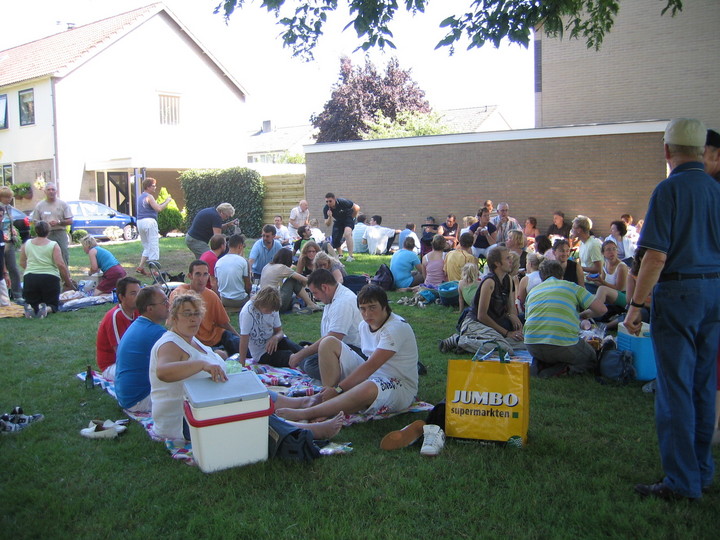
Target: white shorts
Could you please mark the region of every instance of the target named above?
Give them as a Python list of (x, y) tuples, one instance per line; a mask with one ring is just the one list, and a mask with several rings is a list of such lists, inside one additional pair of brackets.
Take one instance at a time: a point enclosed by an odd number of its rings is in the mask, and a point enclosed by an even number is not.
[(152, 218), (144, 218), (137, 221), (137, 226), (143, 250), (142, 256), (146, 257), (147, 261), (159, 261), (159, 233), (158, 224), (156, 220)]
[(109, 366), (102, 372), (102, 376), (106, 379), (110, 381), (114, 381), (115, 380), (116, 370), (116, 363), (114, 363)]
[(414, 392), (410, 390), (400, 379), (377, 376), (372, 376), (368, 379), (377, 386), (378, 392), (376, 399), (364, 412), (366, 414), (376, 414), (402, 411), (408, 408), (413, 402), (415, 398)]
[(341, 348), (340, 363), (340, 380), (342, 380), (348, 376), (365, 362), (365, 360), (348, 346), (348, 345), (341, 341), (342, 350)]

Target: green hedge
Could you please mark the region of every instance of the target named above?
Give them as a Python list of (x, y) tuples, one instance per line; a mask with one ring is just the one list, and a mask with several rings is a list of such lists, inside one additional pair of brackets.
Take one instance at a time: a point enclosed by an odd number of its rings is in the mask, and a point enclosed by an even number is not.
[(259, 237), (263, 224), (263, 201), (265, 193), (265, 186), (261, 176), (258, 172), (247, 168), (236, 167), (227, 169), (197, 170), (191, 170), (183, 172), (180, 177), (180, 184), (185, 194), (187, 215), (185, 221), (188, 230), (197, 212), (208, 207), (214, 207), (221, 203), (226, 202), (232, 205), (236, 210), (236, 215), (243, 234), (250, 237)]
[[(158, 228), (161, 235), (164, 236), (176, 229), (185, 232), (184, 221), (182, 213), (180, 212), (174, 198), (163, 210), (158, 213)], [(165, 201), (170, 196), (171, 196), (164, 186), (156, 199), (159, 204)]]

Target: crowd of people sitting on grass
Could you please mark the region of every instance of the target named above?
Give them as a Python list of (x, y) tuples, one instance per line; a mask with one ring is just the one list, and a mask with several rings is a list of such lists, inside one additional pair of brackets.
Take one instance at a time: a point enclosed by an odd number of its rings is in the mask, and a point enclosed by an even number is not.
[[(298, 368), (321, 382), (323, 390), (318, 396), (296, 400), (273, 394), (278, 416), (292, 422), (321, 420), (310, 425), (315, 436), (332, 436), (340, 429), (343, 413), (399, 411), (409, 406), (416, 394), (419, 357), (413, 330), (403, 318), (393, 313), (385, 289), (368, 283), (368, 276), (349, 274), (346, 264), (354, 262), (354, 254), (391, 255), (392, 290), (422, 295), (422, 299), (456, 306), (461, 314), (456, 332), (440, 342), (440, 351), (474, 353), (500, 345), (510, 352), (524, 348), (534, 357), (539, 377), (591, 372), (595, 366), (596, 353), (577, 333), (588, 319), (616, 322), (631, 297), (644, 251), (635, 249), (642, 224), (626, 214), (611, 222), (606, 238), (595, 234), (591, 219), (580, 214), (570, 221), (558, 210), (543, 235), (534, 216), (521, 223), (509, 215), (509, 204), (501, 203), (496, 210), (488, 199), (473, 217), (450, 214), (441, 222), (428, 216), (417, 230), (413, 222), (398, 230), (382, 226), (382, 215), (361, 215), (357, 204), (328, 193), (323, 216), (332, 233), (327, 238), (310, 217), (305, 200), (291, 212), (288, 228), (279, 215), (265, 227), (245, 258), (245, 236), (223, 233), (225, 220), (233, 218), (235, 209), (226, 203), (201, 213), (188, 245), (196, 258), (189, 266), (190, 283), (178, 286), (169, 297), (158, 286), (142, 287), (137, 279), (127, 276), (111, 252), (89, 237), (82, 241), (92, 272), (104, 273), (97, 290), (108, 293), (115, 282), (119, 304), (105, 314), (97, 336), (98, 365), (104, 377), (115, 382), (119, 402), (125, 410), (153, 413), (156, 433), (161, 438), (183, 438), (180, 382), (196, 375), (225, 381), (224, 360), (234, 354), (243, 363), (250, 359), (277, 367)], [(20, 250), (20, 264), (25, 270), (25, 286), (28, 316), (43, 316), (58, 309), (59, 278), (73, 286), (58, 245), (43, 238), (50, 230), (41, 220), (35, 224), (37, 237)], [(284, 334), (280, 313), (311, 314), (322, 311), (321, 339), (303, 348)], [(58, 286), (48, 291), (42, 273), (51, 272)], [(230, 321), (228, 310), (238, 312), (238, 330)], [(448, 327), (454, 326), (458, 315), (447, 313)], [(645, 299), (646, 319), (651, 299)]]

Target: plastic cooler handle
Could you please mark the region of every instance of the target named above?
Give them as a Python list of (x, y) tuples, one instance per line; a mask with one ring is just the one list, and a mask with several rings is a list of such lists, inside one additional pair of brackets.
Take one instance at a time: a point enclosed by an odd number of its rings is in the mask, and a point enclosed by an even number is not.
[(194, 427), (208, 427), (221, 424), (259, 418), (269, 416), (274, 413), (275, 409), (274, 403), (270, 399), (270, 404), (267, 409), (223, 417), (205, 420), (198, 420), (194, 418), (191, 407), (187, 401), (184, 401), (184, 409), (185, 415), (189, 424)]

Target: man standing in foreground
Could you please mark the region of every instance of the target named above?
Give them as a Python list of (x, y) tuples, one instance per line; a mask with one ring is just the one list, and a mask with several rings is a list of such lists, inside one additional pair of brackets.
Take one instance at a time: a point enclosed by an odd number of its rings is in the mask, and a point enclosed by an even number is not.
[(353, 254), (353, 230), (356, 217), (360, 209), (358, 205), (347, 199), (340, 198), (336, 198), (334, 194), (329, 192), (325, 197), (326, 204), (323, 209), (323, 214), (326, 226), (332, 225), (332, 247), (341, 254), (340, 248), (344, 239), (347, 245), (348, 255), (346, 261), (350, 262), (354, 261)]
[(32, 222), (37, 222), (41, 220), (46, 221), (50, 226), (51, 230), (47, 239), (58, 242), (65, 263), (69, 268), (68, 236), (66, 227), (72, 224), (73, 218), (71, 210), (67, 203), (57, 198), (57, 186), (53, 183), (47, 183), (44, 187), (46, 198), (38, 203), (31, 215)]
[(638, 246), (647, 248), (625, 321), (629, 331), (638, 334), (641, 328), (641, 306), (648, 293), (653, 292), (651, 324), (657, 368), (656, 419), (659, 447), (665, 478), (658, 483), (635, 485), (638, 494), (670, 500), (699, 498), (713, 481), (714, 465), (711, 450), (713, 430), (718, 341), (720, 334), (720, 230), (707, 224), (716, 223), (720, 199), (720, 184), (705, 173), (702, 161), (706, 138), (706, 128), (700, 120), (679, 118), (671, 121), (665, 130), (664, 143), (665, 158), (672, 170), (669, 177), (658, 185), (652, 194)]

